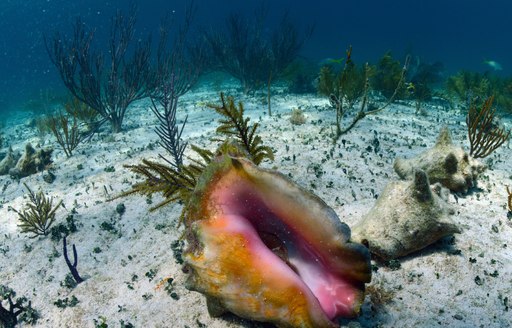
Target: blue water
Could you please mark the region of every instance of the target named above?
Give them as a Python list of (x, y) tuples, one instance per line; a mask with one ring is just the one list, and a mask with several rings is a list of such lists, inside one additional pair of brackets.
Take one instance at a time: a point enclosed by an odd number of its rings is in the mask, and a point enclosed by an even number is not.
[[(302, 55), (316, 61), (326, 58), (341, 58), (347, 46), (353, 45), (353, 60), (375, 62), (389, 49), (398, 58), (403, 58), (406, 53), (411, 53), (427, 62), (443, 62), (446, 76), (462, 69), (483, 72), (491, 68), (482, 63), (484, 59), (498, 61), (503, 67), (503, 71), (492, 73), (504, 76), (511, 76), (512, 66), (510, 34), (512, 30), (512, 2), (505, 0), (478, 1), (474, 0), (440, 0), (380, 1), (376, 0), (334, 1), (321, 0), (311, 1), (274, 0), (267, 2), (269, 12), (267, 24), (269, 31), (284, 11), (288, 11), (290, 17), (301, 29), (314, 24), (314, 33), (302, 49)], [(123, 0), (102, 1), (94, 0), (83, 1), (61, 0), (1, 0), (0, 8), (0, 114), (16, 108), (19, 104), (38, 97), (46, 90), (56, 91), (64, 89), (56, 70), (50, 62), (44, 47), (43, 35), (51, 35), (52, 31), (70, 32), (72, 24), (78, 15), (92, 28), (96, 28), (98, 39), (105, 38), (108, 32), (110, 18), (118, 9), (127, 10), (130, 2)], [(194, 23), (197, 29), (222, 25), (227, 14), (235, 11), (250, 16), (258, 5), (259, 1), (221, 0), (197, 0), (198, 10)], [(138, 6), (138, 18), (137, 33), (140, 37), (157, 31), (159, 19), (165, 12), (173, 12), (177, 17), (184, 11), (187, 1), (157, 0), (135, 1)]]

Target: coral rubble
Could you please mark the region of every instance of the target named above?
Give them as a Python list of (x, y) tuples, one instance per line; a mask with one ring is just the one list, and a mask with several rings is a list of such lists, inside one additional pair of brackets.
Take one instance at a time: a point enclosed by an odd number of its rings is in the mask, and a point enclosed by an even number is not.
[(25, 147), (25, 152), (18, 161), (15, 167), (10, 169), (9, 173), (11, 177), (19, 179), (42, 171), (52, 163), (51, 156), (54, 148), (46, 148), (34, 149), (30, 143), (27, 143)]
[(15, 166), (18, 160), (19, 156), (13, 152), (12, 148), (9, 148), (8, 152), (7, 153), (0, 162), (0, 175), (4, 175), (8, 174), (11, 169)]

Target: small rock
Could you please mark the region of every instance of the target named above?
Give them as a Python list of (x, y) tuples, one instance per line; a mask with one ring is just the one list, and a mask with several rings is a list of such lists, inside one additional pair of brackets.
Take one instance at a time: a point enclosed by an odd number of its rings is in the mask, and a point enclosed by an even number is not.
[(116, 206), (116, 211), (119, 215), (123, 215), (125, 213), (126, 209), (125, 205), (123, 204), (125, 203), (121, 203)]
[(43, 180), (48, 183), (50, 184), (54, 182), (56, 178), (55, 174), (49, 171), (46, 171), (43, 175)]

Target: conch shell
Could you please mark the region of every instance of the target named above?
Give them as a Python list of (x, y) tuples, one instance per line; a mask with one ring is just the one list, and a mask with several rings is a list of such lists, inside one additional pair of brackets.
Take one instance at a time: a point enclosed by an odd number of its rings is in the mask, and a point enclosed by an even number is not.
[(468, 190), (476, 185), (477, 178), (487, 167), (472, 157), (459, 146), (453, 144), (450, 132), (447, 127), (443, 127), (440, 132), (437, 140), (435, 146), (425, 151), (414, 158), (408, 159), (397, 158), (394, 163), (394, 168), (397, 174), (403, 179), (412, 179), (416, 170), (421, 170), (426, 172), (432, 184), (439, 182), (445, 187), (455, 192), (461, 192), (466, 193)]
[(184, 253), (185, 264), (184, 271), (188, 273), (187, 288), (200, 292), (206, 296), (210, 315), (220, 315), (227, 311), (248, 319), (272, 323), (280, 327), (337, 327), (333, 321), (339, 317), (353, 317), (358, 315), (364, 296), (364, 285), (371, 279), (370, 256), (368, 249), (361, 244), (350, 242), (350, 230), (322, 200), (276, 172), (259, 168), (247, 159), (221, 155), (211, 163), (199, 179), (186, 211), (185, 223), (187, 227), (188, 248)]
[(455, 211), (446, 201), (449, 191), (437, 183), (431, 187), (427, 174), (423, 171), (419, 170), (414, 172), (414, 179), (410, 181), (391, 181), (382, 192), (373, 208), (363, 217), (360, 223), (353, 227), (353, 240), (363, 243), (368, 245), (371, 252), (386, 260), (395, 259), (407, 255), (423, 248), (446, 236), (456, 233), (460, 233), (460, 229), (450, 217)]

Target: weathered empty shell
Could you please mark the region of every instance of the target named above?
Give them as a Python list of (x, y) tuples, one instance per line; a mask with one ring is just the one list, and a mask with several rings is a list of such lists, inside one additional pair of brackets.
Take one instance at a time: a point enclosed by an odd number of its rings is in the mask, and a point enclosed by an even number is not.
[(412, 181), (402, 181), (390, 182), (379, 197), (373, 207), (352, 230), (352, 240), (367, 244), (371, 252), (386, 260), (397, 258), (421, 249), (431, 244), (445, 236), (460, 232), (459, 228), (452, 221), (449, 215), (455, 212), (441, 196), (449, 191), (438, 184), (433, 187), (436, 192), (432, 192), (427, 175), (422, 171), (416, 171)]
[(398, 175), (403, 179), (408, 179), (412, 178), (415, 170), (422, 170), (426, 172), (429, 178), (431, 183), (440, 183), (447, 188), (456, 192), (467, 192), (467, 190), (475, 185), (478, 175), (484, 171), (486, 167), (478, 161), (474, 159), (466, 152), (461, 147), (453, 145), (450, 133), (447, 127), (443, 127), (433, 148), (427, 150), (416, 157), (411, 159), (403, 159), (397, 158), (394, 164), (394, 168)]

